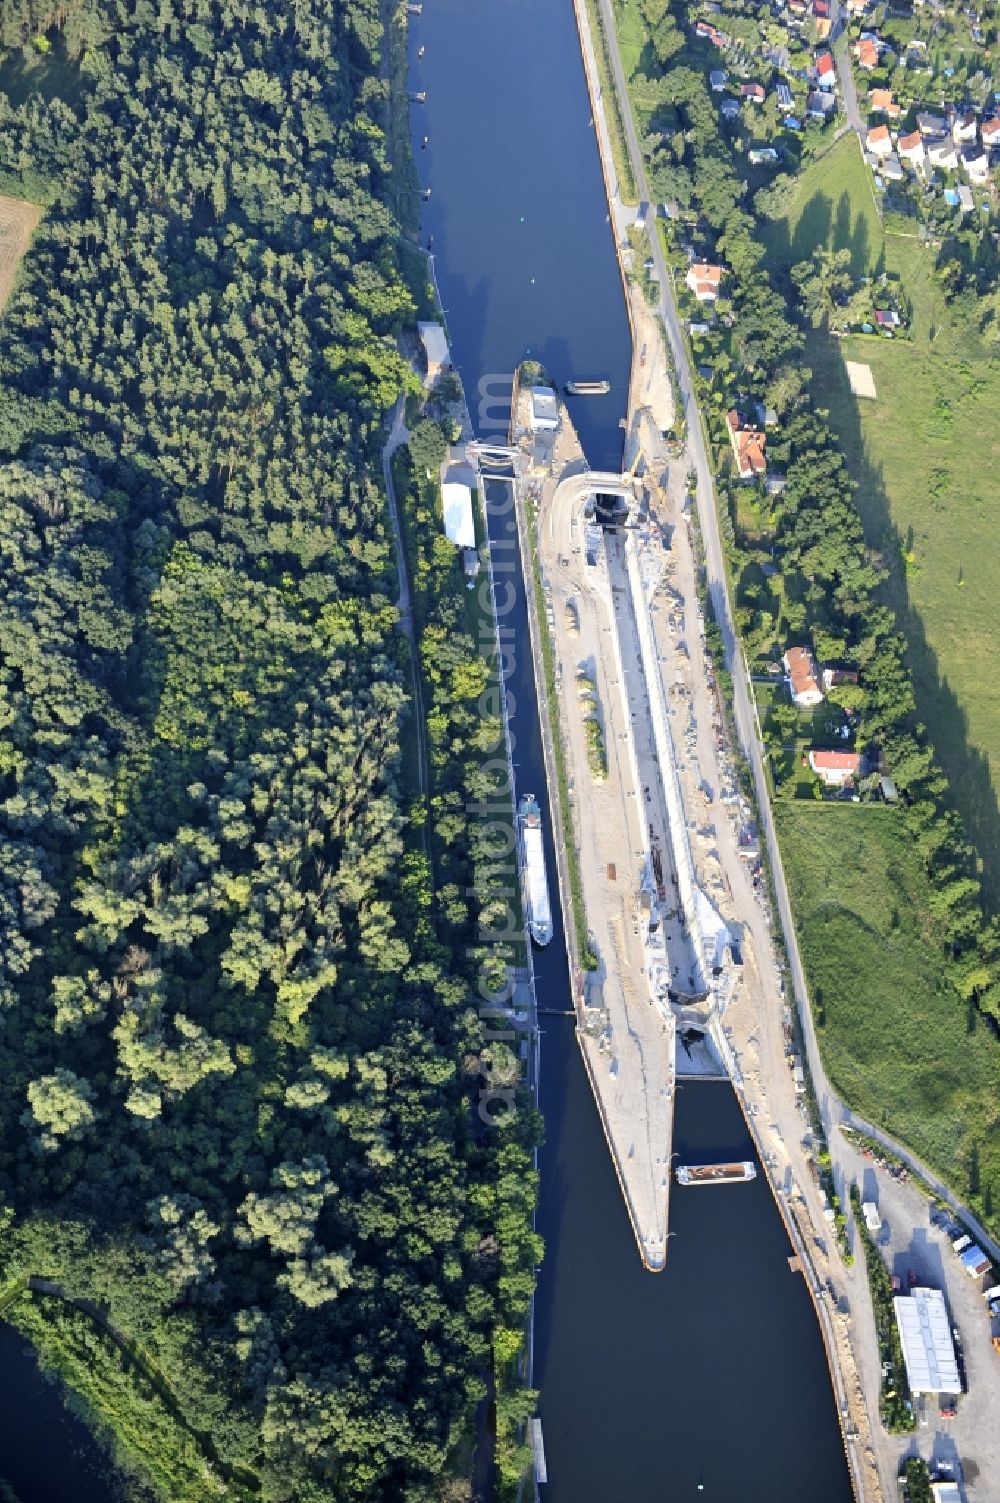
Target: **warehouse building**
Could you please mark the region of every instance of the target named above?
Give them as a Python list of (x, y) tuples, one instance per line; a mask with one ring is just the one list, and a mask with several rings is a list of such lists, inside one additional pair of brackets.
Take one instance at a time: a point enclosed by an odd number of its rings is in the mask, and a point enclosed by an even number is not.
[(896, 1296), (893, 1302), (911, 1393), (958, 1394), (962, 1391), (951, 1328), (943, 1295), (940, 1290), (917, 1287), (907, 1296)]

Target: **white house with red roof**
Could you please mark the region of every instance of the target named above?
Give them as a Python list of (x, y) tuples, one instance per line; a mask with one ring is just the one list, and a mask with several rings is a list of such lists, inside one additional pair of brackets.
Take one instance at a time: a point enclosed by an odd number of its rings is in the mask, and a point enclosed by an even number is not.
[(897, 141), (897, 152), (900, 159), (908, 162), (914, 166), (922, 166), (925, 158), (925, 154), (922, 136), (919, 129), (907, 134), (901, 134)]
[(866, 149), (872, 156), (885, 158), (892, 154), (893, 149), (892, 142), (888, 126), (883, 124), (870, 128), (867, 133), (865, 143)]
[(836, 751), (811, 749), (808, 754), (808, 763), (812, 771), (828, 787), (842, 788), (852, 783), (859, 773), (860, 757), (856, 751)]
[(817, 56), (814, 67), (815, 80), (818, 87), (822, 89), (832, 90), (835, 86), (836, 80), (836, 71), (833, 56), (828, 50)]
[(699, 302), (707, 303), (717, 301), (724, 268), (706, 263), (694, 262), (689, 268), (685, 280), (688, 288)]
[(813, 708), (824, 700), (824, 696), (819, 684), (816, 666), (811, 650), (804, 647), (792, 647), (786, 651), (783, 657), (783, 663), (789, 684), (792, 699), (797, 708)]
[(735, 409), (727, 413), (727, 425), (739, 478), (744, 481), (756, 480), (764, 477), (766, 473), (766, 461), (765, 457), (766, 435), (755, 425), (744, 423)]

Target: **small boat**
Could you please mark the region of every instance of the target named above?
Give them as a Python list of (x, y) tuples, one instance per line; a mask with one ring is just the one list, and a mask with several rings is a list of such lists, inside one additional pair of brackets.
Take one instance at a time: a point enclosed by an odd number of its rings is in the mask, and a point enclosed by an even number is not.
[(605, 378), (596, 380), (575, 380), (566, 383), (565, 389), (567, 394), (577, 396), (604, 395), (611, 391), (611, 382)]
[(425, 46), (421, 45), (418, 50), (417, 58), (423, 58), (425, 54)]
[(703, 1165), (679, 1165), (675, 1172), (678, 1184), (685, 1185), (735, 1183), (751, 1181), (756, 1178), (756, 1165), (751, 1161)]
[(423, 104), (426, 100), (426, 91), (411, 92), (409, 96), (411, 102)]

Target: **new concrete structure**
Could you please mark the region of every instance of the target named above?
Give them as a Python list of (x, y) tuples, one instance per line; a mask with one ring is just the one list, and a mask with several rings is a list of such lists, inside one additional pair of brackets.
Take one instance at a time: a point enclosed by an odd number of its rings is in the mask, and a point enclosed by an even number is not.
[(418, 325), (418, 333), (424, 350), (427, 366), (427, 384), (432, 385), (443, 374), (451, 370), (452, 366), (449, 346), (443, 326), (439, 323), (420, 321)]

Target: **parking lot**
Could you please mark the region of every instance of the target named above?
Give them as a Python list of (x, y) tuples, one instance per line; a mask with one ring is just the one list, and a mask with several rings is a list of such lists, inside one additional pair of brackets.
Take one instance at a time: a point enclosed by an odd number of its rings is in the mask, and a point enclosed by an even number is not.
[[(935, 1397), (915, 1401), (919, 1426), (912, 1436), (887, 1436), (876, 1419), (873, 1424), (884, 1480), (895, 1474), (903, 1457), (916, 1454), (960, 1480), (967, 1503), (1000, 1503), (1000, 1354), (992, 1348), (992, 1324), (983, 1294), (987, 1280), (970, 1278), (952, 1247), (952, 1218), (932, 1214), (925, 1194), (905, 1172), (879, 1163), (847, 1139), (841, 1161), (858, 1184), (863, 1200), (875, 1201), (883, 1222), (878, 1242), (891, 1274), (899, 1279), (902, 1294), (914, 1283), (943, 1290), (953, 1326), (958, 1334), (956, 1351), (967, 1391), (958, 1399), (955, 1417), (942, 1415)], [(856, 1343), (868, 1394), (877, 1395), (880, 1372), (861, 1249), (854, 1235), (855, 1266), (848, 1273), (847, 1292), (861, 1340)]]

